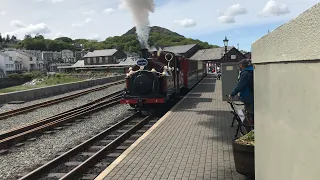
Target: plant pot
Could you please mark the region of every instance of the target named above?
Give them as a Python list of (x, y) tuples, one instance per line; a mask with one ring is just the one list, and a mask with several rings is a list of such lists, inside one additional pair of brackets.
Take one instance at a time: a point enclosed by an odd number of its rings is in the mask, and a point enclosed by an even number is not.
[(248, 177), (253, 178), (255, 177), (255, 173), (254, 154), (254, 146), (240, 144), (235, 141), (233, 141), (232, 145), (233, 149), (233, 153), (236, 170), (239, 173), (243, 175)]

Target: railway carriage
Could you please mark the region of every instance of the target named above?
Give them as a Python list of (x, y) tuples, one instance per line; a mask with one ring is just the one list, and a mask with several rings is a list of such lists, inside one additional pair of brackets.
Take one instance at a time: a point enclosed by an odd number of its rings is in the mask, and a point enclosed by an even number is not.
[(128, 104), (137, 110), (163, 109), (171, 100), (190, 89), (206, 75), (205, 63), (200, 61), (192, 61), (172, 52), (161, 52), (149, 53), (147, 49), (141, 49), (141, 59), (137, 60), (136, 66), (129, 68), (126, 78), (126, 85), (123, 99), (119, 102), (122, 104)]

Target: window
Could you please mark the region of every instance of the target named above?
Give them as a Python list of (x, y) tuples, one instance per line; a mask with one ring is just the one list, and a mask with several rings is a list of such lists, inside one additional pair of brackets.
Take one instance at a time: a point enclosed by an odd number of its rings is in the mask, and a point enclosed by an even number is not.
[(236, 59), (236, 55), (231, 55), (231, 59)]
[(32, 61), (32, 57), (30, 57), (30, 61)]
[(96, 64), (96, 58), (93, 59), (93, 64)]
[(103, 60), (101, 56), (99, 59), (99, 63), (102, 64), (103, 62)]
[(9, 61), (12, 61), (12, 57), (9, 57)]

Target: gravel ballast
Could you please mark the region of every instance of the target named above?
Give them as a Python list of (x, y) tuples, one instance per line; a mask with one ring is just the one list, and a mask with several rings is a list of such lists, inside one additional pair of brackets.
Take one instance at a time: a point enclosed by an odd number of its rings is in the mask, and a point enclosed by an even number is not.
[(26, 142), (25, 146), (19, 147), (12, 147), (9, 153), (4, 155), (0, 155), (0, 179), (4, 179), (8, 180), (12, 179), (16, 179), (21, 176), (28, 172), (33, 170), (38, 167), (40, 163), (53, 159), (57, 153), (64, 152), (78, 144), (79, 144), (105, 129), (108, 125), (113, 124), (117, 121), (121, 120), (126, 117), (133, 113), (129, 111), (128, 112), (129, 106), (125, 105), (118, 105), (93, 114), (89, 117), (81, 122), (74, 123), (73, 126), (65, 126), (62, 130), (58, 130), (53, 134), (46, 134), (41, 136), (34, 141)]
[[(3, 112), (10, 110), (11, 110), (27, 106), (43, 102), (50, 100), (52, 100), (56, 98), (59, 98), (74, 94), (80, 92), (87, 90), (93, 89), (95, 88), (105, 86), (103, 85), (98, 85), (100, 86), (96, 86), (79, 90), (73, 91), (66, 93), (58, 95), (48, 97), (35, 100), (25, 102), (21, 104), (2, 104), (2, 106), (0, 106), (0, 113)], [(124, 88), (124, 83), (122, 85)]]
[[(67, 101), (52, 105), (45, 107), (23, 114), (1, 120), (0, 127), (0, 133), (29, 123), (60, 113), (71, 109), (85, 104), (109, 94), (123, 89), (124, 88), (124, 84), (120, 84), (108, 88), (106, 89), (90, 93), (80, 97)], [(37, 100), (36, 102), (34, 101), (23, 104), (23, 106), (39, 103), (41, 101), (45, 101), (49, 99), (47, 98), (45, 99)], [(67, 96), (66, 95), (68, 94), (64, 94), (63, 96), (60, 95), (59, 97)], [(51, 99), (59, 96), (51, 97), (49, 98)], [(14, 108), (17, 108), (17, 104), (16, 107)]]

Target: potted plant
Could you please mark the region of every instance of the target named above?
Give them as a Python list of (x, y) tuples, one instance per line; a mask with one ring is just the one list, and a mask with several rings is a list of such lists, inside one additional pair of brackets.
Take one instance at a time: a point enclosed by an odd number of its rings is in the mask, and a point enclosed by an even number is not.
[(234, 140), (232, 144), (233, 149), (233, 153), (236, 170), (239, 173), (245, 176), (250, 178), (254, 178), (255, 177), (255, 173), (254, 154), (254, 130), (251, 130), (249, 133)]

